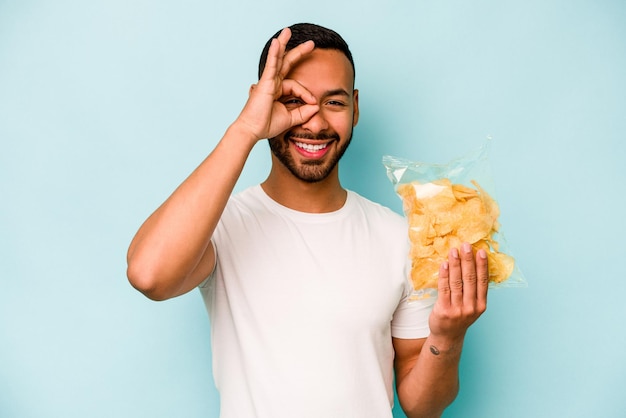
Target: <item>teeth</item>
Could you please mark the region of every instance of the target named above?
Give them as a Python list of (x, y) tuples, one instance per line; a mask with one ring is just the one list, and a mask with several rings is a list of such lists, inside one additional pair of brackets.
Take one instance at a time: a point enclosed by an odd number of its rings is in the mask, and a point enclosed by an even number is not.
[(306, 151), (313, 152), (318, 151), (327, 147), (328, 144), (319, 144), (315, 145), (303, 143), (299, 142), (294, 143), (299, 147), (306, 150)]

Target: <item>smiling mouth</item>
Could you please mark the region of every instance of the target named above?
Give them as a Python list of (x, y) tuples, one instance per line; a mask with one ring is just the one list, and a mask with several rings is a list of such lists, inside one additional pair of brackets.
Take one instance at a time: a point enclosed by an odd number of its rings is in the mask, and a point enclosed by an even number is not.
[(328, 147), (329, 143), (319, 144), (309, 144), (301, 142), (295, 141), (294, 142), (294, 143), (297, 147), (309, 152), (316, 152), (324, 149)]

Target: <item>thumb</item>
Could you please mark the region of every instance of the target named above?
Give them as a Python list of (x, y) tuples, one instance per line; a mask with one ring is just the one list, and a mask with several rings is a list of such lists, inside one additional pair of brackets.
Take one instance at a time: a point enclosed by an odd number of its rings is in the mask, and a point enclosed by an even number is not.
[(313, 117), (319, 110), (319, 106), (312, 104), (305, 104), (294, 109), (290, 111), (291, 117), (291, 125), (293, 126), (300, 125), (305, 123)]

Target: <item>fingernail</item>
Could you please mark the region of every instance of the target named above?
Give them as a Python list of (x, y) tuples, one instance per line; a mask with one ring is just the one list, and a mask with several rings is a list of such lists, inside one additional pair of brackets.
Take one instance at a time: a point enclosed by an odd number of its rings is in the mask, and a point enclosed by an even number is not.
[(442, 266), (444, 270), (448, 270), (449, 269), (449, 265), (448, 262), (444, 262), (443, 261)]
[(482, 249), (478, 251), (478, 256), (483, 259), (486, 259), (487, 257), (486, 251), (483, 249)]
[(463, 243), (462, 245), (462, 249), (465, 254), (466, 252), (466, 254), (471, 252), (471, 247), (469, 243)]
[(459, 258), (459, 254), (457, 249), (456, 248), (452, 248), (451, 252), (453, 257), (455, 258)]

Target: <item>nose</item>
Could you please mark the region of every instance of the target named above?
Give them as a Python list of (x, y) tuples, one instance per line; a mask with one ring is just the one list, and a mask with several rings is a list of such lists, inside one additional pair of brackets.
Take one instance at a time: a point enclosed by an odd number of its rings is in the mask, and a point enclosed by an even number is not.
[(313, 133), (319, 133), (325, 130), (329, 127), (328, 123), (321, 108), (317, 113), (313, 115), (310, 119), (301, 125), (302, 128)]

